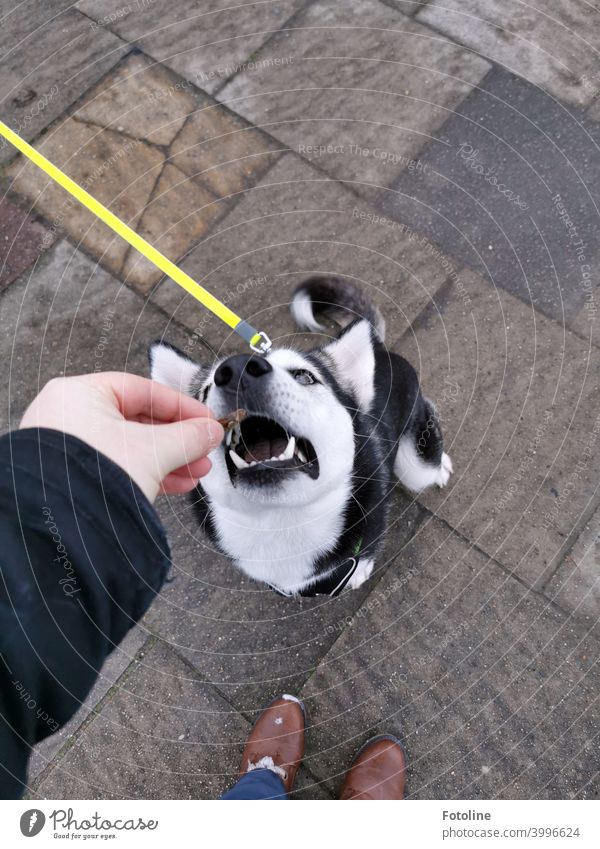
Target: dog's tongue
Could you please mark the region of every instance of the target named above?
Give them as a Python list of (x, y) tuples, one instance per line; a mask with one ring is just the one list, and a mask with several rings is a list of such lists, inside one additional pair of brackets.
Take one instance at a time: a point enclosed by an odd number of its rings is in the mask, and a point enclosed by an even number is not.
[(281, 437), (273, 440), (266, 439), (260, 440), (247, 447), (244, 458), (246, 462), (255, 461), (261, 462), (268, 460), (272, 457), (277, 457), (284, 452), (287, 446), (287, 441)]

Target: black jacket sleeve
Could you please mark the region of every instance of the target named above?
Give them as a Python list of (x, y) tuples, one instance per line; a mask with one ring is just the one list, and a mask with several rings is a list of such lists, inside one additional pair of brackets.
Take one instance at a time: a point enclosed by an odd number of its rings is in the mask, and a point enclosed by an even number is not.
[(165, 533), (152, 507), (139, 488), (120, 467), (78, 439), (54, 430), (24, 429), (0, 437), (0, 798), (19, 798), (26, 788), (26, 768), (32, 745), (49, 735), (71, 717), (88, 694), (107, 655), (145, 612), (164, 581), (171, 560)]

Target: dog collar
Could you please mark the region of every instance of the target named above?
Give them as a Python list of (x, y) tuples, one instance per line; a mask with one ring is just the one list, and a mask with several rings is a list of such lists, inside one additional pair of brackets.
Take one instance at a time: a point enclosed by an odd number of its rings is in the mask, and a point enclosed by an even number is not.
[(362, 537), (354, 548), (354, 556), (345, 560), (328, 575), (308, 588), (297, 593), (286, 592), (272, 584), (268, 584), (270, 588), (280, 595), (286, 597), (309, 597), (324, 596), (335, 597), (341, 594), (347, 585), (357, 568), (359, 560), (358, 555), (362, 546)]
[(358, 559), (354, 556), (345, 561), (328, 576), (305, 590), (302, 591), (298, 594), (303, 597), (312, 597), (324, 595), (331, 597), (335, 597), (341, 594), (347, 585), (358, 566)]

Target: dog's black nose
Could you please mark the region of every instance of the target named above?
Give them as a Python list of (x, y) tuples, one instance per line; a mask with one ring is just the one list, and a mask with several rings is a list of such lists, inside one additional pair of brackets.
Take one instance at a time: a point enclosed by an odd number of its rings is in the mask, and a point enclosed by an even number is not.
[(224, 361), (217, 369), (214, 376), (214, 382), (216, 386), (236, 390), (247, 384), (248, 380), (258, 379), (272, 372), (272, 366), (265, 358), (253, 355), (235, 355)]

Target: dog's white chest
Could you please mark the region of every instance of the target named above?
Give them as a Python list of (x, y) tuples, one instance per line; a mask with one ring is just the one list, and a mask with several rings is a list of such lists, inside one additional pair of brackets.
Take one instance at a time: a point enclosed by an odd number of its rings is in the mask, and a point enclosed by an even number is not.
[(212, 515), (222, 548), (235, 560), (240, 569), (255, 580), (268, 583), (287, 592), (294, 592), (303, 587), (313, 575), (313, 565), (319, 556), (331, 550), (343, 529), (343, 516), (338, 493), (332, 493), (315, 508), (294, 510), (280, 508), (243, 514), (236, 510), (229, 510), (220, 506)]

